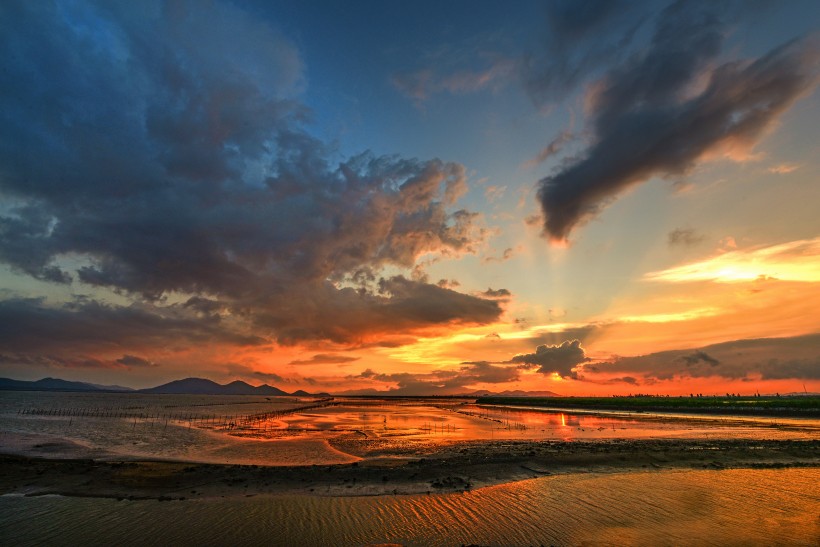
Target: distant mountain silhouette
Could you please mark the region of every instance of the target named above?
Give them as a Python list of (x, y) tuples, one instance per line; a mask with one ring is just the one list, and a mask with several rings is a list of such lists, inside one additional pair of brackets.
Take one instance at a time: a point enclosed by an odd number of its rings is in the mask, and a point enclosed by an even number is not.
[(188, 378), (171, 382), (151, 388), (136, 390), (125, 387), (113, 385), (109, 386), (51, 378), (46, 378), (36, 381), (26, 381), (4, 378), (0, 378), (0, 390), (33, 391), (99, 392), (126, 392), (156, 394), (242, 395), (273, 396), (327, 396), (327, 394), (313, 394), (300, 390), (290, 394), (278, 388), (268, 385), (254, 386), (242, 381), (236, 381), (223, 385), (204, 378)]
[(271, 396), (290, 395), (286, 392), (267, 384), (256, 387), (238, 380), (225, 385), (219, 384), (210, 380), (201, 378), (187, 378), (174, 381), (152, 388), (138, 390), (142, 393), (165, 394), (245, 395), (264, 395)]
[(0, 378), (0, 390), (41, 391), (70, 391), (74, 392), (78, 391), (129, 392), (134, 390), (126, 387), (113, 385), (101, 385), (84, 382), (68, 381), (49, 377), (34, 381), (28, 381), (16, 380), (5, 378)]
[[(312, 394), (302, 390), (289, 393), (270, 385), (253, 386), (243, 381), (236, 381), (223, 385), (207, 379), (199, 378), (189, 378), (173, 381), (156, 387), (138, 390), (114, 385), (109, 386), (51, 378), (46, 378), (36, 381), (24, 381), (5, 378), (0, 378), (0, 390), (88, 392), (127, 392), (157, 394), (233, 395), (282, 396), (295, 396), (299, 397), (316, 396), (330, 396), (326, 393)], [(561, 397), (561, 395), (548, 391), (512, 391), (492, 392), (485, 389), (460, 395), (466, 397), (500, 396), (505, 397)], [(384, 392), (371, 389), (339, 393), (338, 395), (401, 396), (407, 394)]]

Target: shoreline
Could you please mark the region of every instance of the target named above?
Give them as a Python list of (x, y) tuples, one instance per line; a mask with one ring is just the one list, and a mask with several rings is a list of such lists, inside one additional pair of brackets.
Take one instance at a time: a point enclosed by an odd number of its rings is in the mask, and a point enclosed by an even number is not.
[[(820, 467), (820, 440), (653, 440), (562, 441), (467, 441), (441, 445), (422, 455), (412, 447), (371, 454), (359, 462), (329, 465), (273, 466), (226, 464), (210, 464), (179, 461), (126, 458), (114, 460), (75, 459), (53, 459), (0, 453), (0, 495), (44, 496), (51, 495), (161, 501), (262, 496), (266, 495), (357, 496), (451, 493), (546, 476), (577, 473), (619, 473), (676, 470), (806, 467)], [(350, 454), (357, 451), (356, 442), (348, 442), (342, 449)]]

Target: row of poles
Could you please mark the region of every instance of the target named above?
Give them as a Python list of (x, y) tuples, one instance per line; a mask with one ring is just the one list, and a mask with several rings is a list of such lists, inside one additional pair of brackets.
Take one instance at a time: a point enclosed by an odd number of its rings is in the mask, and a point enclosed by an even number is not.
[(483, 413), (454, 408), (442, 407), (438, 407), (475, 418), (491, 421), (500, 424), (509, 430), (518, 430), (523, 431), (528, 429), (526, 425), (520, 422), (500, 419), (495, 417), (492, 417), (489, 411)]
[(134, 427), (138, 421), (152, 424), (164, 422), (166, 426), (170, 422), (187, 422), (189, 427), (195, 425), (203, 427), (231, 429), (236, 428), (253, 428), (277, 419), (300, 412), (327, 406), (334, 404), (332, 398), (318, 400), (307, 405), (280, 410), (249, 414), (208, 414), (189, 412), (185, 413), (147, 412), (134, 412), (128, 408), (52, 408), (44, 409), (35, 407), (18, 410), (18, 415), (77, 418), (105, 418), (134, 420)]

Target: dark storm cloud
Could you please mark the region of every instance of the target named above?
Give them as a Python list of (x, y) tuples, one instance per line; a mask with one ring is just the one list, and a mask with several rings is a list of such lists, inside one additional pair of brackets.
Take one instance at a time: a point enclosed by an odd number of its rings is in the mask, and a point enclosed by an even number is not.
[[(143, 305), (149, 333), (169, 294), (181, 293), (189, 299), (185, 309), (195, 334), (225, 310), (264, 330), (265, 338), (289, 342), (322, 338), (357, 344), (374, 324), (387, 333), (450, 323), (486, 323), (499, 318), (498, 303), (398, 277), (380, 280), (378, 274), (386, 266), (412, 269), (418, 256), (427, 253), (451, 256), (472, 252), (485, 236), (477, 214), (453, 208), (466, 186), (465, 167), (435, 159), (425, 161), (364, 153), (346, 159), (302, 129), (309, 112), (295, 100), (304, 82), (299, 51), (283, 37), (228, 3), (144, 2), (138, 4), (6, 2), (0, 10), (0, 69), (4, 75), (0, 131), (0, 261), (34, 278), (59, 283), (78, 281), (155, 303)], [(50, 317), (79, 317), (74, 336), (84, 339), (80, 329), (94, 313), (128, 315), (128, 309), (41, 310)]]
[(544, 230), (552, 239), (565, 240), (573, 228), (595, 216), (624, 189), (653, 177), (685, 174), (704, 155), (728, 147), (749, 148), (793, 102), (811, 86), (815, 78), (817, 54), (808, 40), (792, 41), (754, 60), (717, 63), (727, 29), (727, 3), (676, 2), (665, 9), (657, 19), (651, 43), (643, 53), (633, 55), (611, 70), (592, 87), (588, 100), (594, 142), (581, 159), (538, 181), (538, 196), (545, 217)]
[(544, 374), (556, 373), (565, 378), (576, 378), (577, 374), (572, 369), (578, 365), (589, 360), (586, 356), (579, 340), (566, 340), (559, 345), (539, 345), (534, 353), (516, 355), (509, 362), (537, 367), (537, 372)]
[(666, 351), (640, 356), (619, 358), (612, 362), (599, 364), (597, 368), (603, 373), (625, 373), (638, 374), (647, 379), (667, 380), (679, 377), (703, 378), (710, 377), (720, 377), (730, 379), (752, 379), (772, 380), (789, 378), (812, 380), (820, 379), (820, 333), (788, 338), (771, 338), (740, 340), (712, 345), (697, 349)]

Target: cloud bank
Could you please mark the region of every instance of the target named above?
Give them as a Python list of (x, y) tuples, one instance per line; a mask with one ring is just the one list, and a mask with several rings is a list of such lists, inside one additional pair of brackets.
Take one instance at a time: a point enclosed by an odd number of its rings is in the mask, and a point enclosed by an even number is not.
[(61, 304), (39, 300), (2, 301), (5, 330), (0, 348), (36, 352), (41, 340), (64, 341), (69, 348), (81, 345), (124, 346), (134, 340), (229, 338), (232, 342), (292, 344), (325, 340), (347, 345), (365, 344), (374, 334), (385, 337), (454, 324), (480, 324), (495, 321), (502, 311), (499, 302), (403, 277), (422, 254), (453, 257), (473, 252), (486, 235), (478, 215), (455, 206), (468, 184), (464, 166), (455, 163), (362, 153), (346, 159), (303, 129), (310, 113), (297, 99), (305, 86), (303, 61), (298, 49), (284, 36), (228, 3), (144, 2), (137, 4), (13, 2), (0, 8), (0, 64), (5, 80), (0, 127), (0, 261), (15, 271), (42, 281), (112, 291), (134, 303), (129, 308), (87, 299)]
[(786, 338), (768, 338), (739, 340), (711, 345), (694, 350), (679, 350), (659, 352), (641, 356), (619, 358), (596, 366), (597, 371), (618, 375), (626, 373), (633, 377), (638, 376), (648, 382), (686, 378), (719, 378), (748, 381), (793, 379), (820, 380), (820, 333), (801, 336)]

